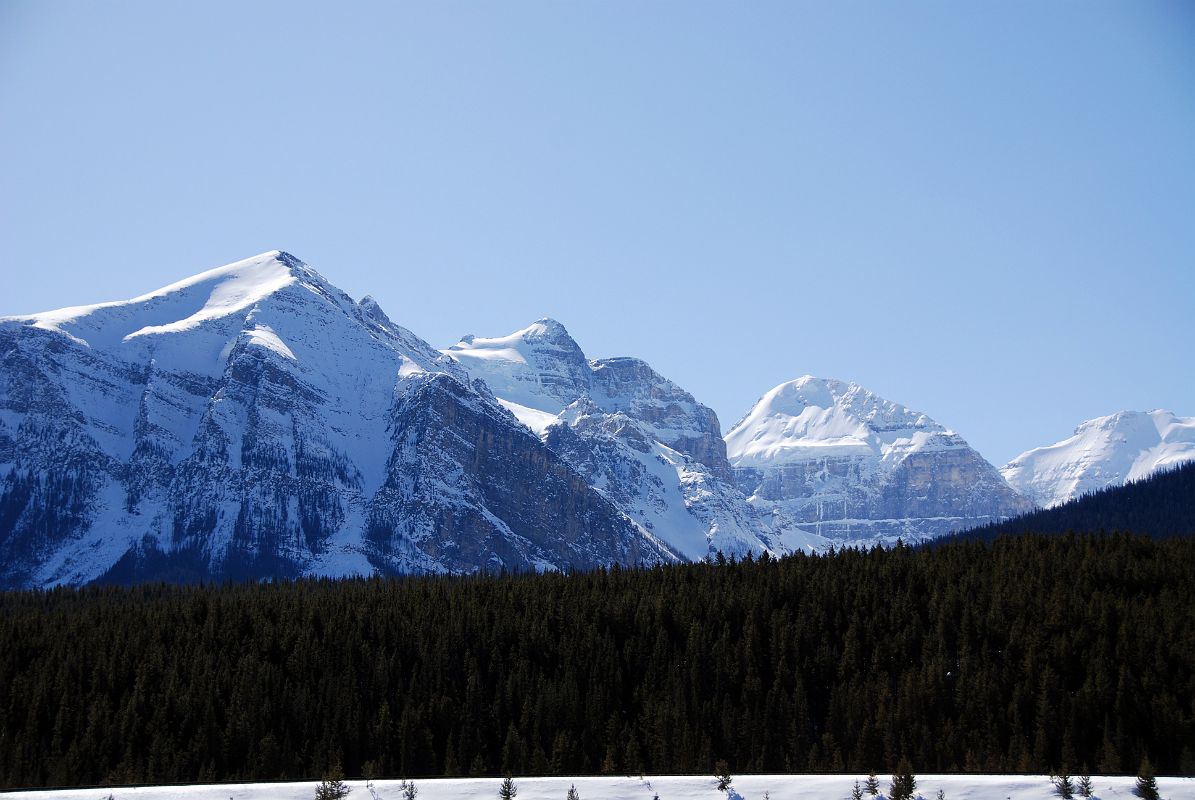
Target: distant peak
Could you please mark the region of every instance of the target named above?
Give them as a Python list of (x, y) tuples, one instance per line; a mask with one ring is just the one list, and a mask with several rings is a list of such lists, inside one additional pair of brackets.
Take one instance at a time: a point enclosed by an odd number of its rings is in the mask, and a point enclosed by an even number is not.
[(384, 325), (391, 325), (393, 324), (388, 316), (372, 296), (366, 294), (358, 303), (358, 305), (364, 315), (373, 320)]
[(1127, 410), (1122, 410), (1109, 415), (1093, 418), (1080, 423), (1075, 430), (1076, 434), (1086, 430), (1101, 429), (1112, 429), (1146, 415), (1142, 412)]
[(563, 324), (556, 320), (549, 317), (545, 317), (537, 320), (522, 331), (523, 338), (529, 341), (537, 339), (553, 339), (572, 338)]
[(810, 388), (840, 393), (844, 393), (851, 389), (862, 389), (859, 385), (852, 382), (806, 374), (794, 380), (782, 385), (798, 389)]
[(545, 317), (537, 320), (526, 327), (500, 337), (483, 337), (470, 334), (463, 336), (456, 345), (449, 348), (445, 351), (455, 355), (465, 350), (481, 351), (488, 350), (499, 352), (512, 348), (521, 351), (528, 346), (533, 350), (537, 350), (539, 345), (546, 345), (547, 349), (556, 350), (574, 351), (580, 359), (585, 360), (579, 346), (561, 323), (551, 318)]
[(313, 269), (291, 254), (278, 250), (272, 250), (196, 274), (134, 298), (66, 308), (15, 318), (41, 328), (56, 331), (91, 346), (110, 346), (149, 335), (176, 333), (192, 329), (211, 320), (246, 313), (257, 304), (295, 284), (299, 284), (339, 303), (343, 295)]
[(281, 250), (275, 250), (270, 252), (273, 257), (280, 262), (293, 269), (298, 269), (306, 267), (306, 263), (289, 252)]
[(848, 394), (855, 393), (870, 394), (856, 384), (830, 378), (822, 378), (807, 374), (797, 379), (780, 384), (765, 394), (757, 405), (772, 407), (785, 413), (800, 413), (799, 409), (809, 405), (826, 408), (836, 405)]
[(1076, 435), (1095, 430), (1101, 430), (1108, 431), (1145, 425), (1155, 425), (1182, 420), (1171, 411), (1163, 409), (1155, 409), (1148, 411), (1123, 410), (1106, 416), (1093, 418), (1078, 425), (1074, 431)]

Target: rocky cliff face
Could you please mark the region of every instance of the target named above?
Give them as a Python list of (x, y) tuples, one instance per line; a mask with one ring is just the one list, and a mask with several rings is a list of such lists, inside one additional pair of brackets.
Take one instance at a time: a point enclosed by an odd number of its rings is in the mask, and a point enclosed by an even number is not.
[(1164, 409), (1147, 412), (1123, 412), (1090, 420), (1079, 425), (1072, 436), (1054, 444), (1027, 451), (1000, 469), (1001, 473), (1011, 485), (1042, 507), (1055, 506), (1081, 495), (1143, 478), (1160, 469), (1195, 460), (1195, 418), (1178, 416)]
[(923, 415), (879, 397), (857, 385), (806, 376), (771, 389), (727, 435), (728, 454), (739, 486), (757, 506), (775, 509), (824, 536), (841, 543), (891, 543), (900, 537), (912, 543), (1028, 510), (1031, 505), (1010, 488), (997, 471), (957, 435)]
[(678, 556), (625, 516), (452, 361), (388, 319), (372, 300), (353, 301), (291, 255), (275, 252), (224, 267), (128, 301), (0, 320), (0, 586), (38, 586), (96, 580), (257, 578), (267, 576), (559, 568), (674, 560)]
[(716, 414), (638, 358), (617, 358), (588, 361), (560, 323), (546, 318), (503, 338), (466, 337), (444, 352), (492, 389), (500, 401), (578, 472), (646, 532), (690, 559), (703, 559), (721, 550), (726, 556), (766, 552), (776, 554), (823, 548), (826, 540), (803, 530), (783, 515), (751, 506), (735, 486)]

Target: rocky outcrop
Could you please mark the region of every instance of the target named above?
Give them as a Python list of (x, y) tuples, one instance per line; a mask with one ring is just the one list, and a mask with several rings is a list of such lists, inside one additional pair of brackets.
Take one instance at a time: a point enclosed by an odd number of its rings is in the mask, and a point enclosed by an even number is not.
[(645, 362), (635, 358), (623, 357), (594, 360), (591, 364), (592, 370), (591, 392), (600, 406), (611, 412), (622, 413), (646, 425), (659, 441), (703, 464), (716, 478), (729, 483), (734, 483), (718, 418), (713, 410), (697, 402), (691, 394), (657, 373)]
[(558, 455), (507, 416), (493, 413), (493, 406), (456, 379), (440, 374), (426, 376), (400, 403), (390, 423), (397, 446), (387, 466), (386, 479), (369, 505), (367, 536), (376, 549), (380, 569), (412, 571), (434, 568), (457, 572), (507, 568), (590, 569), (612, 563), (637, 564), (676, 558), (652, 539), (630, 533), (626, 518)]

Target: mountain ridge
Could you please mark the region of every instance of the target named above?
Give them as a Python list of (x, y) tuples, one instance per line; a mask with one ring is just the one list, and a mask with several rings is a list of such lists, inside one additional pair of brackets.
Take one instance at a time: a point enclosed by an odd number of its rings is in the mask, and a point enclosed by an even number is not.
[(466, 336), (443, 352), (492, 388), (499, 401), (642, 527), (669, 542), (690, 559), (702, 559), (723, 551), (727, 556), (766, 552), (779, 556), (795, 550), (823, 549), (829, 543), (785, 520), (752, 509), (735, 486), (716, 414), (678, 385), (656, 372), (646, 361), (632, 357), (589, 359), (561, 323), (546, 317), (505, 336), (493, 337)]
[[(0, 585), (44, 585), (187, 574), (205, 578), (572, 568), (767, 553), (814, 552), (841, 545), (918, 541), (1027, 510), (1029, 503), (959, 435), (928, 417), (849, 382), (805, 376), (772, 388), (723, 436), (717, 413), (641, 359), (630, 356), (590, 359), (561, 322), (546, 316), (504, 337), (467, 336), (441, 351), (392, 320), (370, 295), (357, 302), (291, 253), (275, 250), (194, 275), (133, 298), (0, 319)], [(1185, 457), (1194, 421), (1151, 411), (1094, 420), (1148, 421), (1165, 447), (1132, 468), (1135, 475)]]
[(649, 563), (679, 559), (669, 547), (640, 529), (500, 406), (486, 388), (417, 336), (390, 321), (375, 303), (357, 304), (291, 255), (273, 250), (127, 300), (0, 320), (0, 520), (4, 520), (0, 584), (12, 586), (94, 581), (119, 564), (135, 577), (150, 569), (206, 569), (208, 578), (590, 567), (614, 562)]

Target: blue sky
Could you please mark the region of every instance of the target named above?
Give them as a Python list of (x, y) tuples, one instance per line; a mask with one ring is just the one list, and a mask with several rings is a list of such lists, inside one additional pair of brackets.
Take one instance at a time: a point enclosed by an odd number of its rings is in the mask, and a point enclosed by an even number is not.
[(294, 252), (352, 295), (372, 294), (394, 319), (442, 348), (465, 334), (501, 335), (546, 315), (563, 321), (591, 357), (637, 354), (713, 407), (728, 429), (768, 387), (806, 373), (853, 380), (952, 426), (997, 465), (1025, 449), (1064, 438), (1083, 419), (1124, 409), (1164, 408), (1195, 415), (1195, 6), (1188, 2), (799, 3), (599, 2), (377, 4), (0, 2), (0, 315), (128, 297), (211, 267), (276, 247)]

